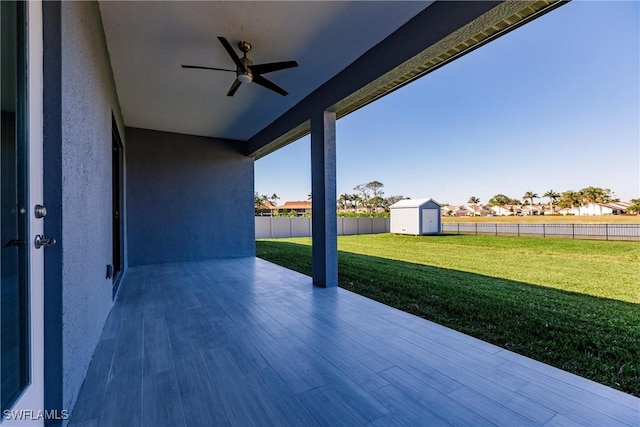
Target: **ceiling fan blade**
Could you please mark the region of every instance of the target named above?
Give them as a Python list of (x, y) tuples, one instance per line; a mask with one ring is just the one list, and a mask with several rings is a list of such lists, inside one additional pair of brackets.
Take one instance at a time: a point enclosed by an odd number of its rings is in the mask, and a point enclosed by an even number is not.
[(233, 60), (237, 67), (243, 71), (247, 71), (244, 65), (229, 42), (228, 42), (226, 38), (222, 37), (218, 36), (220, 37), (217, 37), (229, 55)]
[(253, 81), (255, 83), (273, 91), (283, 96), (285, 96), (289, 93), (283, 89), (272, 82), (260, 75), (256, 76), (254, 76)]
[(227, 96), (233, 96), (241, 84), (241, 82), (236, 79), (234, 81), (227, 94)]
[(281, 62), (278, 62), (261, 64), (251, 65), (250, 68), (253, 74), (263, 74), (290, 68), (297, 67), (298, 65), (296, 61), (285, 61)]
[(227, 69), (212, 67), (199, 66), (191, 65), (182, 65), (182, 68), (191, 69), (197, 69), (214, 70), (221, 71), (234, 72), (235, 74), (236, 70)]

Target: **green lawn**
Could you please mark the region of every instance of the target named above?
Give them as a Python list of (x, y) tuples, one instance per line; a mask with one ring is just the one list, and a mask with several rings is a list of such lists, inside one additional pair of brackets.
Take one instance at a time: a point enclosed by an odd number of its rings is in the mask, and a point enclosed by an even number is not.
[[(640, 397), (640, 242), (626, 242), (455, 235), (419, 237), (379, 235), (339, 236), (339, 286), (538, 360)], [(311, 275), (311, 238), (257, 240), (257, 256), (308, 275)]]

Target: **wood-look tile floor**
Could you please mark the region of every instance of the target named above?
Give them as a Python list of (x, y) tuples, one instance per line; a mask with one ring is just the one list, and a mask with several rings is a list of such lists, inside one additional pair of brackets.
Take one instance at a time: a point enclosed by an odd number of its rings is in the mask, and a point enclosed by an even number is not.
[(519, 355), (341, 289), (313, 288), (310, 278), (256, 258), (243, 258), (129, 268), (124, 278), (71, 417), (70, 426), (286, 426), (354, 426), (487, 425), (520, 426), (592, 425), (603, 426), (640, 426), (640, 399)]

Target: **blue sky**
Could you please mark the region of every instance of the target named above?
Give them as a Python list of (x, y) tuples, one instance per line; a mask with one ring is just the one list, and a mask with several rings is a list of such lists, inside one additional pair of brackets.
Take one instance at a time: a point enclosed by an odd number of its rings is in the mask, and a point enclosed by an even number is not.
[[(518, 29), (337, 121), (337, 194), (352, 193), (357, 184), (378, 180), (384, 184), (385, 195), (402, 195), (413, 198), (430, 197), (442, 203), (461, 204), (476, 195), (484, 203), (499, 192), (518, 199), (531, 190), (541, 195), (551, 189), (559, 192), (591, 186), (609, 188), (623, 200), (640, 197), (640, 1), (599, 2), (574, 1)], [(310, 192), (310, 138), (306, 137), (257, 161), (255, 165), (255, 190), (262, 194), (277, 194), (282, 200), (305, 200)]]

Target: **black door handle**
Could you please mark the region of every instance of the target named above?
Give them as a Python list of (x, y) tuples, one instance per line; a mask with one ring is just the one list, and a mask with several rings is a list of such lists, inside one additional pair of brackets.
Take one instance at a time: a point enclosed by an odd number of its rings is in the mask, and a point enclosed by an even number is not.
[(42, 247), (55, 245), (56, 244), (56, 240), (52, 238), (45, 238), (44, 236), (40, 235), (36, 235), (34, 243), (36, 249), (40, 249)]

